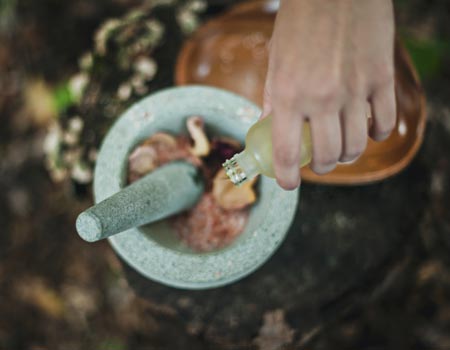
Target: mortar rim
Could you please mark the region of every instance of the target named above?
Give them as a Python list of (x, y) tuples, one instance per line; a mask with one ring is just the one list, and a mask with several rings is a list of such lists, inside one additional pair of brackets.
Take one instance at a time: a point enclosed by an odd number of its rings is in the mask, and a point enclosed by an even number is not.
[[(192, 289), (203, 289), (219, 287), (236, 281), (252, 273), (269, 259), (277, 249), (285, 237), (296, 212), (298, 196), (298, 191), (285, 191), (278, 187), (274, 180), (262, 179), (261, 188), (274, 191), (272, 209), (264, 217), (262, 233), (257, 237), (258, 230), (244, 241), (220, 251), (207, 254), (183, 254), (146, 239), (137, 227), (108, 238), (112, 247), (121, 258), (138, 272), (150, 279), (175, 288)], [(174, 106), (173, 101), (182, 107), (185, 114), (190, 114), (189, 108), (194, 109), (193, 100), (197, 99), (197, 109), (192, 114), (197, 114), (199, 101), (204, 110), (216, 110), (223, 115), (233, 116), (235, 111), (244, 110), (248, 115), (236, 113), (236, 121), (244, 128), (248, 129), (261, 113), (259, 107), (242, 97), (230, 92), (212, 87), (192, 85), (165, 89), (150, 95), (134, 104), (121, 115), (105, 137), (98, 156), (95, 172), (94, 191), (96, 204), (121, 189), (122, 171), (124, 158), (132, 147), (129, 142), (136, 143), (136, 135), (142, 128), (155, 120), (155, 115)], [(236, 268), (235, 260), (243, 265)], [(146, 251), (139, 247), (146, 243)], [(190, 266), (189, 272), (186, 268), (186, 264)]]

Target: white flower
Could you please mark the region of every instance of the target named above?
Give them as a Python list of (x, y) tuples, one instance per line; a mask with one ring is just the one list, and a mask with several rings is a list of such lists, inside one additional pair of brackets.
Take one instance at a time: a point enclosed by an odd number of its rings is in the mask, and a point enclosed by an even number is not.
[(59, 153), (62, 136), (62, 133), (60, 128), (58, 124), (54, 123), (50, 127), (48, 132), (45, 138), (43, 146), (44, 152), (49, 156)]
[(118, 89), (117, 92), (117, 96), (119, 100), (124, 101), (128, 100), (131, 95), (132, 91), (132, 87), (129, 82), (124, 82), (126, 83), (121, 84)]
[(75, 164), (71, 171), (71, 177), (76, 181), (84, 184), (88, 183), (92, 181), (92, 170), (85, 164), (80, 161), (76, 163)]
[(91, 52), (85, 52), (80, 58), (78, 63), (81, 70), (87, 71), (92, 67), (93, 63), (93, 57)]
[(140, 74), (148, 80), (152, 79), (156, 73), (157, 69), (157, 65), (155, 61), (151, 58), (142, 56), (138, 58), (134, 64), (133, 67), (136, 72)]
[(164, 28), (162, 24), (158, 21), (154, 19), (147, 21), (146, 22), (146, 26), (149, 31), (152, 35), (154, 39), (154, 42), (156, 42), (160, 40), (164, 32)]
[(69, 88), (71, 92), (72, 95), (76, 101), (79, 101), (88, 83), (89, 79), (88, 75), (85, 73), (79, 73), (71, 77), (69, 84)]
[(69, 130), (76, 133), (80, 133), (82, 130), (84, 125), (84, 121), (78, 116), (75, 116), (69, 120)]
[(117, 19), (110, 19), (103, 23), (103, 24), (97, 32), (96, 32), (94, 40), (95, 42), (95, 50), (102, 56), (106, 54), (107, 50), (107, 41), (112, 31), (117, 29), (121, 25), (121, 21)]

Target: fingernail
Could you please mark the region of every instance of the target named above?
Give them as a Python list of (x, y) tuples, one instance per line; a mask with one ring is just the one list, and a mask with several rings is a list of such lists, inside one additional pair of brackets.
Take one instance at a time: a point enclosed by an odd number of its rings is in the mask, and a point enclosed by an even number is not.
[(360, 156), (352, 156), (350, 157), (344, 156), (339, 159), (339, 163), (344, 164), (351, 164), (357, 161), (359, 157)]
[(388, 133), (379, 133), (374, 136), (376, 137), (373, 137), (374, 140), (379, 142), (382, 141), (386, 140), (386, 139), (390, 136), (391, 132), (386, 132)]
[(283, 169), (282, 174), (279, 175), (281, 176), (277, 176), (277, 181), (279, 185), (283, 188), (287, 190), (293, 190), (297, 188), (300, 184), (300, 181), (299, 170), (294, 167), (290, 168)]
[(335, 169), (337, 165), (337, 163), (332, 163), (334, 164), (326, 165), (317, 165), (313, 164), (312, 163), (311, 168), (316, 174), (320, 175), (323, 175), (328, 173)]

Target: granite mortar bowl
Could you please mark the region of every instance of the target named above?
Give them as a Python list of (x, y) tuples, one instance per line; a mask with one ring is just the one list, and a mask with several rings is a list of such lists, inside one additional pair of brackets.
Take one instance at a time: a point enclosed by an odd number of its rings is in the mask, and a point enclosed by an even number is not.
[[(257, 269), (272, 255), (284, 238), (296, 213), (298, 197), (298, 191), (283, 191), (274, 180), (262, 177), (259, 182), (258, 201), (252, 207), (248, 223), (243, 233), (229, 246), (219, 250), (207, 253), (196, 253), (183, 246), (170, 226), (167, 218), (156, 223), (140, 227), (133, 228), (108, 238), (113, 248), (122, 259), (145, 277), (172, 287), (190, 289), (204, 289), (226, 285), (242, 278)], [(158, 131), (167, 131), (175, 134), (186, 133), (185, 124), (186, 118), (193, 115), (203, 116), (208, 134), (228, 136), (244, 142), (247, 130), (259, 117), (260, 109), (253, 103), (237, 95), (220, 89), (202, 86), (188, 86), (167, 89), (150, 95), (132, 106), (118, 119), (105, 138), (97, 159), (94, 182), (95, 201), (98, 203), (119, 191), (126, 185), (126, 176), (128, 156), (135, 146), (148, 137)]]

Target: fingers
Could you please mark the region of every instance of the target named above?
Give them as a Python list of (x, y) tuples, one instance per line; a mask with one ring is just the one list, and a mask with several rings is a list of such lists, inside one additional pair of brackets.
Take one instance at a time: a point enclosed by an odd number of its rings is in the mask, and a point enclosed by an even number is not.
[(272, 125), (273, 155), (273, 164), (278, 184), (283, 188), (287, 190), (292, 190), (299, 186), (300, 182), (300, 171), (299, 166), (303, 119), (288, 108), (282, 107), (274, 110)]
[(363, 100), (352, 100), (348, 105), (343, 108), (341, 115), (342, 145), (342, 152), (339, 161), (344, 162), (349, 162), (354, 160), (360, 156), (366, 148), (368, 135), (368, 123), (366, 113), (367, 103)]
[(262, 114), (259, 119), (262, 119), (268, 116), (272, 111), (271, 95), (270, 93), (269, 86), (266, 82), (266, 85), (264, 89), (263, 104), (263, 109)]
[(377, 141), (381, 141), (387, 138), (395, 127), (396, 119), (396, 103), (395, 99), (394, 82), (385, 87), (376, 90), (370, 99), (373, 119), (373, 123), (370, 132), (370, 136)]
[(342, 148), (341, 129), (339, 116), (336, 114), (331, 114), (314, 116), (314, 118), (310, 118), (310, 124), (312, 141), (313, 159), (312, 157), (311, 169), (318, 174), (324, 174), (331, 171), (335, 168), (341, 153)]
[(259, 119), (261, 119), (267, 117), (272, 111), (272, 98), (271, 89), (272, 85), (273, 67), (272, 69), (273, 64), (273, 60), (269, 59), (268, 65), (268, 69), (266, 75), (265, 84), (263, 94), (263, 109), (262, 114)]

